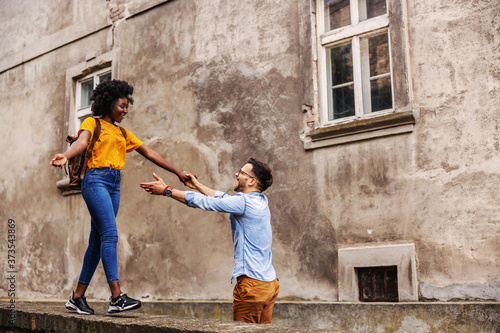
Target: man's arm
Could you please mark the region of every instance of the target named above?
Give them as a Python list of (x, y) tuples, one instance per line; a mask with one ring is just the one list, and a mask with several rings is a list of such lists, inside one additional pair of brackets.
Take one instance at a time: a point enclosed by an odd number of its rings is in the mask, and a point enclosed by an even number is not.
[[(140, 186), (146, 191), (151, 194), (158, 195), (164, 195), (166, 188), (167, 190), (167, 186), (163, 180), (163, 179), (158, 176), (154, 173), (153, 172), (153, 177), (158, 181), (146, 183), (140, 183)], [(176, 200), (185, 204), (186, 204), (185, 198), (185, 192), (181, 190), (173, 189), (172, 188), (172, 193), (171, 197)]]
[(185, 199), (185, 191), (174, 189), (172, 189), (172, 193), (171, 198), (172, 198), (182, 203), (187, 204), (186, 200)]
[[(239, 214), (243, 214), (245, 210), (245, 199), (243, 195), (215, 197), (216, 191), (198, 182), (195, 176), (189, 173), (191, 179), (185, 183), (191, 188), (198, 189), (203, 193), (189, 192), (173, 189), (172, 190), (172, 198), (189, 206), (189, 207), (198, 208), (208, 211), (212, 211)], [(162, 179), (153, 173), (154, 178), (158, 181), (147, 183), (140, 183), (140, 186), (147, 192), (151, 194), (160, 195), (164, 194), (167, 189), (167, 186)]]
[(197, 178), (193, 175), (192, 174), (188, 174), (191, 180), (187, 182), (186, 183), (187, 186), (193, 189), (195, 189), (199, 192), (207, 196), (211, 197), (215, 197), (216, 191), (199, 182)]

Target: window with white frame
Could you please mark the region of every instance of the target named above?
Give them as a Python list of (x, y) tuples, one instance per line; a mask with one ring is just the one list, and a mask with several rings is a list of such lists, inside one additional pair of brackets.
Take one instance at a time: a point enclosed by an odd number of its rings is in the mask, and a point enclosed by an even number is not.
[(393, 111), (392, 69), (391, 60), (389, 19), (386, 0), (317, 0), (317, 26), (319, 51), (318, 56), (319, 66), (321, 123), (325, 125), (352, 120), (363, 117), (375, 116), (383, 111)]
[(76, 89), (76, 109), (76, 128), (79, 128), (82, 122), (88, 117), (92, 115), (91, 108), (91, 103), (90, 98), (95, 87), (100, 83), (111, 80), (112, 76), (111, 67), (108, 67), (92, 73), (85, 76), (77, 80)]

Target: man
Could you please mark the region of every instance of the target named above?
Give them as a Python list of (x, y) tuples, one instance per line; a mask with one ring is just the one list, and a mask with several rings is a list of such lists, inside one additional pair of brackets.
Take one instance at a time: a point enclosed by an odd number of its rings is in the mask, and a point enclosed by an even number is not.
[(273, 265), (271, 249), (272, 241), (272, 231), (270, 221), (270, 213), (267, 197), (262, 193), (272, 184), (273, 180), (271, 170), (266, 164), (250, 158), (246, 164), (235, 174), (237, 183), (234, 189), (237, 193), (232, 196), (222, 192), (213, 190), (200, 183), (194, 175), (190, 174), (191, 181), (185, 182), (189, 187), (200, 192), (178, 190), (166, 185), (161, 178), (153, 174), (157, 182), (143, 183), (139, 184), (143, 189), (152, 194), (168, 196), (191, 207), (211, 211), (230, 213), (230, 218), (234, 252), (234, 266), (231, 280), (237, 279), (233, 294), (233, 320), (254, 323), (271, 323), (272, 310), (279, 291), (279, 285)]

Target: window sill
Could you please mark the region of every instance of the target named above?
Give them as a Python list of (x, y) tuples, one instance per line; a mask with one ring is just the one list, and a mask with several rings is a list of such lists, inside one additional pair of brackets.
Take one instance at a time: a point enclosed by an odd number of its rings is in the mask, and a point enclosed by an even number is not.
[(67, 177), (63, 179), (56, 182), (56, 184), (57, 188), (62, 192), (60, 193), (64, 196), (67, 196), (76, 194), (80, 194), (81, 192), (80, 190), (76, 190), (72, 189), (69, 188), (69, 177)]
[(403, 112), (395, 112), (375, 117), (358, 119), (351, 122), (316, 128), (309, 131), (304, 142), (304, 148), (307, 150), (330, 146), (387, 136), (389, 136), (412, 132), (415, 124), (415, 116), (413, 111), (405, 111)]

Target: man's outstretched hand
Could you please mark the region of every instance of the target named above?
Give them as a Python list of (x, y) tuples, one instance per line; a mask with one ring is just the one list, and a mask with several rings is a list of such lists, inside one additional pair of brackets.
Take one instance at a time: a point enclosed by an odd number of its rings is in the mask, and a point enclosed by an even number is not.
[(164, 192), (167, 186), (164, 182), (163, 179), (156, 175), (156, 173), (153, 173), (153, 177), (157, 180), (155, 182), (151, 182), (147, 183), (143, 182), (144, 183), (140, 183), (140, 187), (144, 189), (147, 192), (151, 194), (158, 195), (162, 195)]

